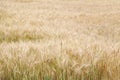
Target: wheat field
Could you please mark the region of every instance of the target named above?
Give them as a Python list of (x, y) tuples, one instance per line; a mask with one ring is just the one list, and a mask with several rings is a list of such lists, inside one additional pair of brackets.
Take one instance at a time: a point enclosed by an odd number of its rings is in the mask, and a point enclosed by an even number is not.
[(120, 0), (0, 0), (0, 80), (120, 80)]

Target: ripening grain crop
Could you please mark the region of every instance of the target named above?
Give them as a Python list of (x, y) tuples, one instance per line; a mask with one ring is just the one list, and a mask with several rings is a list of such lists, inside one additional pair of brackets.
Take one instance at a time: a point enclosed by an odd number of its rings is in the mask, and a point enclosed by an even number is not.
[(60, 0), (0, 0), (0, 80), (120, 80), (120, 1), (118, 0)]

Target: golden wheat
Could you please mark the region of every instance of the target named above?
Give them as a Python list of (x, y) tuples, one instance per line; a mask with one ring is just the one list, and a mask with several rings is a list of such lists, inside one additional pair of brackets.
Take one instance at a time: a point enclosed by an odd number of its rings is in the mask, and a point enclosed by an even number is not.
[(100, 0), (102, 1), (96, 0), (60, 0), (62, 1), (56, 0), (0, 0), (0, 80), (120, 80), (120, 10), (120, 0)]

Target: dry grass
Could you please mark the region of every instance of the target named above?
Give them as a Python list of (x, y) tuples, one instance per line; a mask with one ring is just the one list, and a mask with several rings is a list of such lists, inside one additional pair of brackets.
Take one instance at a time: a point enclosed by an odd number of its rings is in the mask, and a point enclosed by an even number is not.
[(63, 0), (60, 1), (56, 0), (0, 0), (0, 80), (120, 80), (120, 11), (119, 13), (120, 7), (120, 1), (116, 0), (116, 2), (113, 0), (106, 1), (100, 0), (102, 1), (94, 0)]

